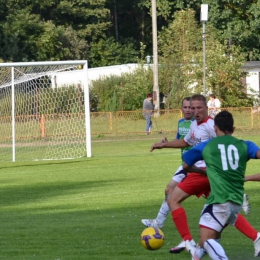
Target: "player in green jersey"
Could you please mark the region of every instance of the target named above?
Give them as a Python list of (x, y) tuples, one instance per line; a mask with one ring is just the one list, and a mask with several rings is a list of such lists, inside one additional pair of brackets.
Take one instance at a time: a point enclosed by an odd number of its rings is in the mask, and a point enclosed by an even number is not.
[[(233, 123), (234, 123), (232, 114), (226, 111), (222, 111), (214, 118), (217, 137), (209, 141), (203, 142), (183, 155), (184, 163), (183, 168), (187, 171), (201, 173), (199, 174), (207, 175), (210, 183), (211, 190), (201, 214), (200, 221), (200, 246), (206, 250), (212, 260), (226, 260), (228, 259), (223, 248), (218, 242), (222, 231), (227, 224), (234, 225), (237, 219), (237, 215), (241, 208), (243, 200), (246, 165), (249, 159), (260, 159), (260, 148), (252, 142), (240, 140), (232, 136), (234, 129)], [(200, 253), (196, 252), (196, 248), (188, 242), (186, 245), (187, 249), (192, 255), (193, 259), (198, 260)], [(260, 239), (258, 235), (254, 243), (255, 249), (255, 256), (260, 256), (259, 250), (260, 246)], [(203, 159), (206, 163), (206, 171), (195, 166), (194, 163)]]
[[(156, 218), (154, 219), (142, 219), (141, 221), (145, 226), (150, 227), (150, 226), (154, 227), (159, 228), (163, 227), (166, 218), (170, 211), (169, 207), (167, 203), (167, 199), (170, 195), (177, 184), (183, 180), (186, 176), (187, 174), (188, 173), (183, 170), (182, 164), (177, 170), (174, 175), (172, 179), (170, 180), (165, 189), (165, 198), (159, 210)], [(191, 123), (193, 120), (193, 116), (194, 116), (191, 110), (190, 103), (190, 97), (187, 97), (182, 100), (182, 105), (181, 110), (184, 116), (183, 118), (178, 121), (178, 127), (177, 134), (175, 138), (176, 139), (183, 139), (186, 135), (189, 132)], [(183, 155), (186, 151), (190, 149), (192, 147), (186, 147), (181, 149), (181, 155)], [(167, 142), (168, 140), (166, 138), (161, 141), (163, 142)]]

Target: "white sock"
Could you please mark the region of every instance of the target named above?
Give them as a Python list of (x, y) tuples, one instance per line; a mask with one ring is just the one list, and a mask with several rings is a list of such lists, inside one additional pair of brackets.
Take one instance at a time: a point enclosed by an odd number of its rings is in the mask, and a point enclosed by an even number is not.
[(205, 249), (212, 260), (220, 260), (218, 259), (224, 260), (228, 260), (228, 259), (223, 248), (216, 240), (212, 239), (209, 239), (204, 242), (204, 249)]
[(196, 253), (196, 257), (200, 259), (204, 257), (206, 254), (207, 253), (204, 248), (198, 247), (200, 248), (196, 248), (195, 255)]
[(214, 240), (217, 241), (220, 245), (221, 237), (217, 239)]
[(160, 224), (162, 227), (164, 223), (168, 214), (170, 211), (170, 209), (168, 205), (166, 200), (164, 200), (161, 206), (157, 216), (156, 219), (159, 225)]

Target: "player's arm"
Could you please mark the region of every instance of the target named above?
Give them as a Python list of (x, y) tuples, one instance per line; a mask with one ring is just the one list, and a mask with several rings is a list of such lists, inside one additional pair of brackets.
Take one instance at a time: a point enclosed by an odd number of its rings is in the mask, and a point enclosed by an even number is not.
[[(245, 142), (247, 145), (247, 154), (248, 160), (251, 159), (260, 159), (260, 148), (253, 142), (249, 141), (245, 141)], [(250, 181), (260, 181), (260, 173), (252, 175), (246, 176), (245, 177), (245, 182)]]
[(202, 153), (204, 148), (207, 143), (208, 142), (203, 142), (198, 145), (194, 147), (190, 150), (183, 154), (183, 159), (184, 163), (183, 165), (183, 169), (188, 172), (198, 173), (203, 175), (207, 175), (206, 170), (204, 170), (195, 166), (194, 164), (198, 161), (203, 160), (203, 156)]
[(184, 170), (188, 172), (194, 173), (198, 173), (203, 175), (207, 175), (206, 170), (204, 170), (195, 166), (195, 165), (190, 166), (186, 163), (184, 161), (183, 168)]
[(184, 148), (190, 146), (189, 144), (184, 141), (184, 139), (177, 140), (179, 139), (174, 139), (173, 141), (169, 141), (156, 143), (152, 145), (150, 152), (151, 150), (151, 152), (156, 149), (171, 148)]
[(260, 181), (260, 173), (257, 174), (245, 176), (245, 182), (250, 181)]
[(256, 158), (259, 159), (260, 159), (260, 150), (258, 150), (256, 154)]

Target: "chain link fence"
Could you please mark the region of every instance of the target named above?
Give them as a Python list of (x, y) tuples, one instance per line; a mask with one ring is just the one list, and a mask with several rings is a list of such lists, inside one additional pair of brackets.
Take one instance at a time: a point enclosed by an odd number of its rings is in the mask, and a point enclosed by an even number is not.
[[(91, 113), (91, 120), (92, 136), (96, 136), (109, 137), (113, 138), (122, 136), (126, 137), (134, 136), (136, 137), (145, 135), (145, 128), (146, 122), (142, 114), (142, 109), (137, 111), (118, 111), (114, 113), (112, 112), (95, 112)], [(234, 107), (230, 108), (224, 108), (233, 114), (236, 130), (239, 135), (255, 135), (259, 134), (260, 126), (260, 107), (253, 108), (249, 107)], [(153, 125), (152, 134), (170, 134), (174, 137), (176, 133), (178, 120), (184, 117), (179, 109), (174, 109), (172, 110), (161, 110), (159, 115), (155, 114), (152, 118)]]

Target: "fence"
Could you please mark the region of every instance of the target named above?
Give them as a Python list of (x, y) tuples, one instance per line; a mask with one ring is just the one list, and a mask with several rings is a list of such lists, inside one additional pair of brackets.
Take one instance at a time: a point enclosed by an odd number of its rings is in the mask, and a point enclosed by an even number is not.
[[(23, 142), (26, 140), (32, 141), (44, 139), (46, 140), (51, 139), (56, 140), (55, 138), (69, 139), (76, 138), (78, 134), (84, 136), (84, 130), (81, 126), (84, 115), (81, 113), (77, 113), (73, 114), (49, 115), (43, 115), (39, 116), (31, 115), (21, 117), (16, 115), (16, 138)], [(126, 138), (144, 136), (146, 123), (141, 110), (137, 111), (118, 111), (114, 113), (112, 112), (92, 112), (90, 116), (91, 126), (91, 133), (93, 138), (104, 137), (109, 139), (122, 137)], [(260, 130), (260, 108), (241, 107), (237, 108), (225, 108), (233, 114), (235, 122), (236, 134), (255, 135), (259, 134)], [(179, 108), (174, 110), (163, 110), (160, 112), (160, 116), (152, 118), (153, 124), (153, 129), (152, 134), (157, 134), (162, 132), (166, 134), (170, 133), (173, 137), (176, 133), (178, 120), (183, 117)], [(12, 135), (11, 130), (11, 117), (0, 117), (1, 129), (0, 144), (3, 144), (7, 142), (11, 144)], [(74, 126), (73, 128), (68, 127), (68, 120), (72, 122)], [(57, 125), (59, 125), (59, 131), (57, 131)], [(60, 129), (66, 129), (66, 132), (65, 132)]]
[[(145, 133), (145, 120), (143, 117), (141, 109), (140, 111), (118, 111), (114, 113), (110, 112), (95, 112), (91, 113), (91, 117), (92, 135), (106, 135), (115, 136), (120, 135), (143, 134)], [(232, 113), (235, 121), (236, 133), (250, 135), (254, 135), (259, 133), (260, 127), (260, 107), (255, 108), (247, 107), (234, 107), (230, 108), (224, 108)], [(159, 117), (152, 117), (153, 125), (153, 133), (159, 133), (163, 131), (165, 133), (176, 133), (178, 120), (182, 118), (182, 114), (179, 109), (175, 110), (162, 110)]]

